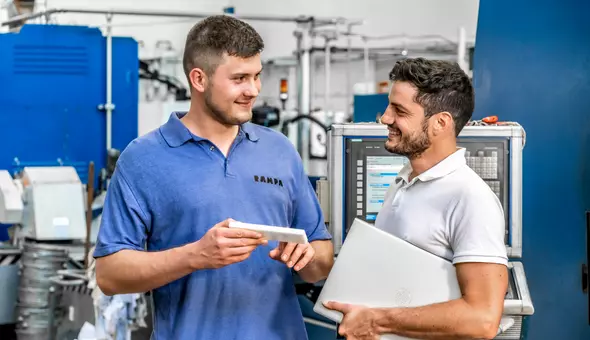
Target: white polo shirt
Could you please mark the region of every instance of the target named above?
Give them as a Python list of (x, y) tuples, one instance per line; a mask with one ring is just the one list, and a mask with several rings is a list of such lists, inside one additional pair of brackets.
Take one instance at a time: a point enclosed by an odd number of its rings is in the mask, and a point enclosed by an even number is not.
[(498, 198), (485, 182), (466, 164), (464, 148), (459, 149), (430, 169), (408, 182), (412, 170), (410, 162), (403, 168), (387, 193), (381, 210), (378, 215), (375, 223), (376, 227), (388, 232), (438, 256), (448, 259), (455, 264), (465, 262), (488, 262), (507, 265), (507, 253), (504, 241), (505, 233), (505, 222), (503, 209)]

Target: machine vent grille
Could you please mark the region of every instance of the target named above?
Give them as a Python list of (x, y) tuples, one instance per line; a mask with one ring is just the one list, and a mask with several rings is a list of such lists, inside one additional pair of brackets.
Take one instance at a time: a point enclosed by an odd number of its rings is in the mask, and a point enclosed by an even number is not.
[(514, 318), (514, 325), (505, 332), (501, 334), (494, 338), (494, 339), (503, 340), (517, 340), (521, 339), (522, 325), (523, 320), (521, 316), (509, 316)]
[(13, 57), (14, 65), (13, 70), (14, 74), (57, 75), (70, 75), (74, 76), (81, 75), (86, 75), (88, 72), (88, 53), (86, 47), (82, 46), (48, 45), (15, 45), (13, 51)]

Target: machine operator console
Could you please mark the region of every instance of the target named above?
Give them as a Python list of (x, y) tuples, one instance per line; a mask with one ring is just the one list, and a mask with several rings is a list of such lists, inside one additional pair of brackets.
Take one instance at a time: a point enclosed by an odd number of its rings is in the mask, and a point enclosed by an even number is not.
[[(403, 156), (392, 154), (383, 147), (387, 138), (373, 137), (365, 138), (349, 138), (345, 140), (346, 159), (345, 168), (345, 183), (355, 183), (347, 186), (345, 207), (346, 207), (344, 236), (355, 218), (361, 218), (369, 222), (374, 222), (381, 207), (390, 185), (403, 167), (409, 160)], [(459, 140), (459, 146), (466, 149), (465, 155), (467, 164), (484, 180), (498, 197), (503, 206), (504, 211), (509, 211), (508, 182), (508, 163), (504, 156), (508, 154), (508, 140), (499, 141), (493, 138), (477, 137), (466, 137)], [(508, 242), (509, 233), (507, 228), (505, 242)], [(506, 213), (506, 225), (509, 225), (509, 217)]]
[[(329, 222), (334, 241), (334, 246), (337, 253), (355, 217), (361, 218), (369, 222), (374, 222), (383, 203), (385, 195), (399, 172), (409, 161), (406, 157), (391, 153), (385, 149), (384, 144), (387, 139), (387, 129), (385, 125), (374, 123), (333, 124), (330, 134), (328, 171), (330, 187)], [(509, 257), (521, 257), (522, 252), (521, 173), (521, 163), (524, 130), (519, 126), (466, 126), (458, 137), (458, 145), (466, 149), (465, 155), (467, 164), (484, 180), (498, 197), (504, 209), (506, 225), (505, 241)]]
[[(335, 253), (338, 253), (355, 218), (361, 218), (370, 223), (374, 223), (389, 188), (400, 171), (409, 161), (406, 157), (390, 153), (384, 147), (388, 132), (386, 126), (378, 123), (348, 123), (333, 125), (328, 137), (328, 180), (322, 183), (318, 183), (320, 200), (329, 224), (329, 229), (333, 237)], [(512, 260), (522, 258), (522, 150), (524, 146), (524, 130), (520, 125), (512, 126), (466, 126), (458, 137), (458, 145), (466, 149), (465, 155), (467, 164), (484, 180), (498, 197), (504, 209), (506, 222), (505, 244), (509, 258), (509, 286), (505, 299), (504, 314), (513, 317), (514, 325), (507, 331), (497, 337), (497, 339), (520, 339), (523, 317), (533, 314), (534, 310), (529, 292), (524, 269), (521, 262)], [(329, 203), (324, 202), (324, 197), (329, 197)]]

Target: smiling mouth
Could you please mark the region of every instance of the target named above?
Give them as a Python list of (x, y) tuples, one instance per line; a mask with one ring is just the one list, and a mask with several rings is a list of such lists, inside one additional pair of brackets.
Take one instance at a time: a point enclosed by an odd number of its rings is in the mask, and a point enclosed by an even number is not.
[(249, 101), (247, 102), (235, 102), (239, 105), (243, 107), (250, 107), (252, 103), (253, 102)]
[(389, 137), (394, 138), (392, 137), (397, 137), (401, 136), (401, 132), (398, 130), (397, 129), (395, 130), (390, 129), (389, 132)]

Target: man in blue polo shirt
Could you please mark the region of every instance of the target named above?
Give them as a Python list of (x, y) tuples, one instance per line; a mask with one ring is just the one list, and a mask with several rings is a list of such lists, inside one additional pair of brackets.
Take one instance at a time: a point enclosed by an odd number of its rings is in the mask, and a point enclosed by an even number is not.
[[(214, 16), (203, 20), (192, 28), (187, 37), (183, 64), (191, 89), (191, 106), (188, 113), (172, 113), (168, 122), (158, 129), (133, 141), (122, 153), (109, 186), (95, 253), (97, 282), (102, 291), (108, 295), (152, 291), (155, 311), (153, 339), (271, 340), (306, 339), (305, 327), (293, 284), (291, 270), (295, 270), (304, 281), (315, 282), (326, 278), (333, 261), (333, 249), (316, 196), (303, 169), (300, 157), (287, 138), (272, 130), (249, 123), (253, 103), (260, 90), (262, 39), (251, 26), (230, 16)], [(310, 243), (306, 245), (288, 244), (265, 240), (255, 232), (227, 227), (229, 219), (250, 223), (292, 227), (305, 230)]]

